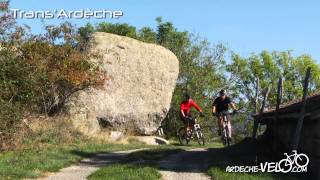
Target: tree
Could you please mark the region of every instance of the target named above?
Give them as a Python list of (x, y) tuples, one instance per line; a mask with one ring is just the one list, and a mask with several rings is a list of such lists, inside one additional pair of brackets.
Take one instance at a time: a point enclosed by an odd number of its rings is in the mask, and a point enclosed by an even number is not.
[(95, 27), (92, 24), (88, 23), (84, 26), (79, 28), (78, 30), (80, 37), (84, 40), (82, 41), (88, 42), (90, 40), (91, 34), (95, 31)]
[[(320, 88), (319, 78), (320, 72), (320, 67), (309, 55), (302, 55), (296, 58), (292, 57), (290, 51), (280, 52), (271, 52), (264, 51), (258, 55), (254, 54), (247, 58), (243, 58), (234, 53), (232, 56), (232, 62), (227, 67), (227, 71), (231, 74), (231, 78), (232, 90), (239, 97), (250, 104), (246, 107), (251, 111), (253, 108), (253, 103), (255, 94), (253, 91), (256, 86), (256, 80), (259, 78), (261, 89), (264, 89), (271, 85), (271, 92), (268, 101), (268, 106), (274, 106), (276, 102), (276, 89), (279, 77), (283, 77), (284, 81), (284, 88), (283, 101), (290, 101), (301, 97), (303, 89), (302, 84), (305, 77), (306, 68), (311, 67), (313, 76), (312, 75), (310, 90), (313, 91)], [(260, 97), (261, 99), (261, 92)]]
[(125, 36), (137, 39), (137, 35), (136, 28), (133, 26), (131, 26), (126, 23), (121, 24), (119, 23), (113, 24), (105, 22), (98, 24), (96, 28), (96, 31), (101, 32), (105, 32), (119, 35), (124, 36)]
[(144, 27), (140, 29), (138, 35), (138, 39), (143, 41), (145, 42), (152, 43), (156, 43), (157, 40), (156, 39), (157, 35), (156, 32), (154, 32), (151, 28), (147, 27)]

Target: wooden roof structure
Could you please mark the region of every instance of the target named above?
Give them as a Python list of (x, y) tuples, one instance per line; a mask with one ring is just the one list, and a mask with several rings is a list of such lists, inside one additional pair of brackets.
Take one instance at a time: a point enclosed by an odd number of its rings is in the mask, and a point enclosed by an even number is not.
[[(278, 121), (289, 120), (296, 120), (300, 113), (302, 104), (302, 99), (298, 99), (293, 101), (292, 101), (280, 105), (279, 111), (277, 119)], [(307, 120), (312, 120), (319, 119), (320, 117), (320, 92), (315, 93), (311, 94), (307, 97), (306, 111), (305, 118)], [(265, 111), (260, 117), (258, 121), (262, 124), (268, 124), (272, 122), (276, 117), (275, 118), (276, 114), (275, 108), (271, 108), (271, 109)], [(255, 114), (254, 118), (258, 118), (260, 116), (256, 115)]]

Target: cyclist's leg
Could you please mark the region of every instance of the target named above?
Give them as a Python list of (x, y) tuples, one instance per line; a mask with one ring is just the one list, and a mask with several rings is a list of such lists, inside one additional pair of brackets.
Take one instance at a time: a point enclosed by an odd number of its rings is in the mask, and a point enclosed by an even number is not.
[(186, 132), (189, 136), (190, 134), (188, 133), (190, 133), (193, 127), (192, 123), (192, 119), (193, 119), (191, 114), (189, 113), (186, 118)]
[(231, 120), (231, 116), (229, 115), (227, 116), (228, 120), (228, 125), (227, 123), (228, 129), (228, 134), (229, 132), (228, 137), (231, 138), (232, 136), (232, 129)]
[(221, 115), (217, 116), (218, 130), (218, 134), (221, 135), (223, 127), (223, 116), (219, 116)]
[(188, 118), (185, 118), (184, 124), (185, 128), (185, 133), (187, 134), (189, 130), (189, 127)]
[(192, 117), (190, 117), (189, 122), (190, 128), (192, 128), (192, 130), (195, 124), (195, 119)]
[(188, 129), (188, 124), (187, 117), (182, 117), (184, 116), (180, 115), (180, 118), (183, 123), (184, 127), (184, 130), (187, 135)]
[(192, 115), (190, 112), (187, 116), (188, 128), (188, 130), (191, 130), (193, 127), (193, 123), (192, 125), (193, 119)]

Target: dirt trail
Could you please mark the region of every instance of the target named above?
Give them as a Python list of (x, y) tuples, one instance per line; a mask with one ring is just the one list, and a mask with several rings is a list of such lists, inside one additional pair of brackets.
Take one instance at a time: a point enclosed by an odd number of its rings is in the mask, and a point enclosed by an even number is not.
[(69, 167), (65, 168), (61, 170), (57, 173), (53, 173), (47, 174), (47, 177), (39, 178), (39, 180), (84, 180), (88, 178), (85, 178), (100, 168), (105, 166), (109, 164), (115, 163), (119, 161), (130, 153), (142, 150), (144, 149), (137, 149), (135, 150), (121, 151), (117, 152), (101, 154), (98, 154), (91, 158), (84, 159), (77, 165), (73, 165)]
[(211, 178), (206, 174), (209, 165), (209, 161), (207, 161), (209, 154), (210, 153), (206, 150), (208, 149), (200, 148), (196, 148), (198, 149), (193, 149), (176, 154), (172, 155), (161, 161), (159, 163), (161, 170), (162, 171), (160, 171), (162, 175), (164, 180), (207, 180)]

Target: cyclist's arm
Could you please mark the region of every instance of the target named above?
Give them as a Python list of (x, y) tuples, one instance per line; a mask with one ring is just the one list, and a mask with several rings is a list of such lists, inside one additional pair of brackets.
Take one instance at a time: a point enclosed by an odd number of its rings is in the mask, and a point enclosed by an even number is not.
[(180, 106), (180, 112), (183, 117), (185, 117), (185, 114), (182, 107), (182, 103)]
[(216, 106), (217, 105), (213, 104), (212, 109), (212, 113), (216, 113)]
[(181, 110), (181, 113), (184, 118), (185, 116), (185, 114), (183, 110)]
[(236, 110), (236, 106), (235, 103), (231, 102), (230, 104), (233, 110)]
[(230, 105), (233, 110), (237, 110), (236, 107), (235, 103), (228, 97), (227, 101), (229, 105)]
[(218, 101), (217, 103), (217, 99), (215, 99), (212, 104), (212, 113), (215, 114), (216, 112), (216, 108)]
[(191, 101), (191, 105), (195, 108), (200, 112), (202, 112), (202, 109), (193, 101)]

